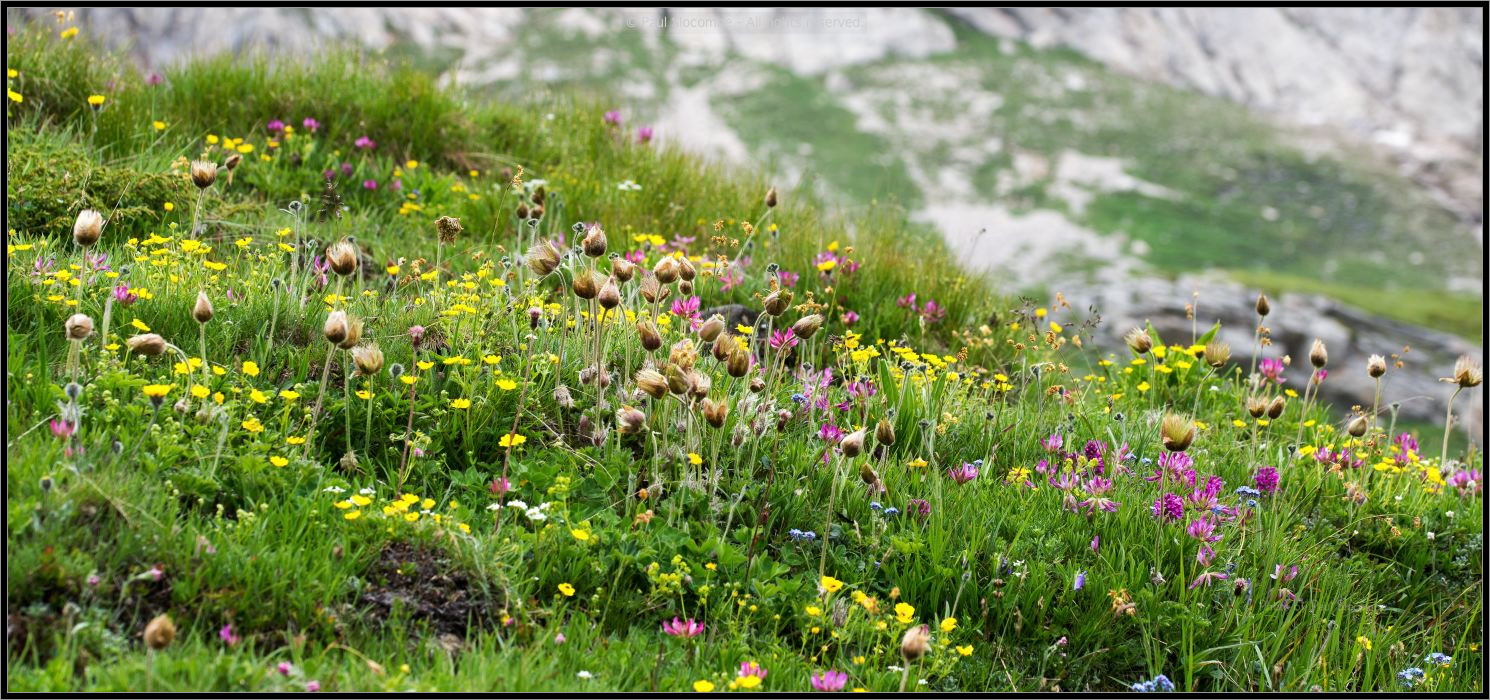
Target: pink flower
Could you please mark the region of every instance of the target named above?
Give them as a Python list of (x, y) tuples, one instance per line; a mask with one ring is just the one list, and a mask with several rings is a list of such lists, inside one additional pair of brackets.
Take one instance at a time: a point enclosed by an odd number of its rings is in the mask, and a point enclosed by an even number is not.
[(643, 126), (638, 128), (637, 133), (637, 141), (644, 144), (649, 142), (653, 138), (654, 132), (653, 128), (649, 126)]
[(772, 348), (777, 350), (794, 347), (798, 344), (799, 340), (794, 334), (787, 330), (776, 330), (772, 332), (769, 343)]
[(673, 302), (670, 310), (672, 314), (679, 316), (688, 321), (690, 330), (696, 331), (702, 322), (699, 317), (700, 298), (694, 294), (686, 299), (678, 299)]
[(783, 270), (777, 273), (777, 278), (783, 287), (792, 288), (798, 283), (800, 277), (798, 273)]
[(321, 125), (315, 118), (307, 117), (302, 122), (303, 127), (312, 133), (318, 131)]
[(510, 481), (505, 477), (499, 477), (491, 482), (489, 485), (490, 492), (500, 497), (510, 491)]
[(738, 675), (740, 677), (745, 677), (749, 676), (763, 679), (767, 676), (768, 671), (753, 661), (741, 662), (740, 669)]
[(229, 646), (234, 646), (242, 640), (234, 632), (231, 624), (227, 624), (220, 629), (219, 634), (219, 639)]
[(1059, 451), (1063, 445), (1063, 438), (1059, 433), (1055, 433), (1041, 440), (1041, 446), (1048, 452), (1052, 452)]
[(603, 117), (605, 124), (616, 126), (620, 125), (622, 121), (622, 117), (620, 111), (616, 110), (610, 110), (605, 112)]
[(48, 422), (52, 434), (60, 440), (66, 440), (74, 435), (76, 431), (76, 425), (66, 419), (60, 420), (54, 419)]
[(266, 128), (269, 132), (277, 134), (283, 132), (285, 128), (285, 125), (283, 121), (275, 118), (267, 123)]
[(835, 670), (829, 670), (818, 674), (813, 674), (810, 678), (813, 688), (818, 691), (825, 692), (834, 692), (841, 691), (845, 686), (849, 676), (843, 672)]
[(1192, 590), (1198, 587), (1204, 586), (1208, 586), (1214, 582), (1220, 580), (1228, 580), (1228, 574), (1220, 572), (1206, 572), (1201, 574), (1187, 587)]
[(317, 692), (321, 690), (321, 685), (318, 680), (312, 680), (307, 682), (305, 687), (307, 692)]
[(845, 325), (850, 325), (858, 321), (860, 317), (856, 312), (851, 310), (843, 313), (841, 317), (842, 323)]
[(355, 147), (365, 150), (371, 149), (376, 147), (376, 143), (366, 135), (362, 135), (354, 141)]
[(977, 478), (979, 474), (978, 468), (971, 464), (965, 463), (958, 467), (953, 467), (948, 469), (948, 474), (957, 484), (964, 484)]
[(293, 665), (288, 662), (282, 661), (277, 664), (276, 671), (282, 675), (287, 676), (291, 674), (294, 669)]
[(562, 633), (558, 633), (554, 638), (554, 643), (558, 645), (563, 645), (566, 641), (566, 636)]
[(116, 301), (122, 305), (128, 306), (138, 300), (138, 296), (130, 292), (129, 288), (125, 285), (119, 285), (114, 288), (114, 296)]
[(691, 638), (696, 636), (702, 632), (704, 628), (703, 624), (691, 618), (685, 621), (676, 616), (672, 621), (662, 623), (662, 628), (664, 632), (672, 636), (686, 638)]
[(375, 190), (378, 188), (378, 184), (376, 180), (372, 179), (367, 179), (362, 183), (364, 188), (368, 190)]
[(148, 85), (153, 86), (162, 84), (164, 80), (163, 76), (157, 72), (152, 72), (146, 77), (145, 82)]

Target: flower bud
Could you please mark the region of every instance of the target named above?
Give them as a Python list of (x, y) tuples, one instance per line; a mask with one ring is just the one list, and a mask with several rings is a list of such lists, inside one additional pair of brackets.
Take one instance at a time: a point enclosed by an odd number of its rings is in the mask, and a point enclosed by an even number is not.
[(1328, 354), (1324, 342), (1316, 338), (1311, 347), (1309, 358), (1312, 365), (1317, 369), (1325, 367), (1328, 360)]
[(326, 250), (326, 260), (335, 274), (345, 277), (356, 272), (359, 261), (359, 252), (356, 246), (348, 240), (343, 239)]
[(210, 321), (214, 314), (214, 308), (204, 291), (199, 291), (192, 312), (193, 318), (200, 324), (205, 324)]
[(1368, 375), (1373, 378), (1378, 378), (1384, 375), (1387, 370), (1387, 364), (1385, 359), (1382, 355), (1376, 354), (1372, 354), (1368, 359), (1367, 367)]
[(1462, 388), (1472, 388), (1481, 384), (1483, 377), (1483, 370), (1467, 355), (1462, 355), (1457, 360), (1454, 369), (1454, 374), (1452, 381)]
[(701, 409), (707, 423), (715, 428), (721, 428), (724, 424), (728, 415), (729, 407), (727, 400), (716, 401), (711, 399), (704, 399), (701, 404)]
[(1270, 305), (1265, 293), (1260, 293), (1256, 301), (1255, 310), (1260, 317), (1266, 317), (1270, 312)]
[(1370, 423), (1365, 416), (1361, 415), (1354, 418), (1347, 425), (1347, 432), (1353, 437), (1360, 437), (1365, 434)]
[(81, 313), (77, 313), (68, 317), (65, 322), (64, 327), (66, 335), (70, 340), (80, 341), (85, 339), (92, 335), (94, 331), (94, 323), (90, 316)]
[(323, 332), (327, 341), (333, 345), (342, 343), (349, 335), (349, 324), (347, 314), (341, 310), (334, 310), (328, 316), (323, 327)]
[(930, 638), (929, 625), (922, 624), (909, 628), (903, 636), (901, 644), (901, 653), (906, 662), (912, 662), (920, 659), (928, 650)]
[(364, 323), (362, 319), (357, 317), (348, 316), (347, 323), (347, 332), (346, 337), (336, 345), (342, 349), (350, 349), (357, 345), (360, 341), (362, 332), (364, 327)]
[(1259, 418), (1267, 412), (1269, 404), (1260, 397), (1253, 396), (1246, 399), (1245, 406), (1248, 413), (1254, 418)]
[(677, 260), (670, 256), (665, 256), (653, 267), (653, 273), (660, 284), (664, 285), (669, 284), (677, 280), (680, 274), (680, 268)]
[(637, 331), (644, 349), (649, 352), (655, 351), (661, 347), (663, 341), (654, 324), (649, 320), (641, 320), (637, 322)]
[(538, 277), (544, 277), (555, 271), (561, 263), (561, 254), (557, 247), (550, 240), (544, 240), (536, 243), (529, 249), (525, 257), (527, 265)]
[(375, 342), (354, 347), (351, 351), (351, 356), (359, 374), (363, 376), (373, 376), (381, 370), (384, 362), (384, 354)]
[(223, 166), (225, 168), (230, 172), (236, 169), (242, 162), (242, 155), (236, 152), (227, 156), (224, 161)]
[(638, 388), (654, 399), (662, 399), (668, 393), (668, 383), (666, 378), (659, 372), (649, 367), (644, 367), (636, 373), (635, 380)]
[(1231, 349), (1228, 343), (1213, 340), (1205, 346), (1203, 355), (1206, 362), (1213, 368), (1220, 368), (1230, 359)]
[(809, 339), (821, 328), (824, 322), (824, 317), (819, 314), (811, 314), (800, 319), (791, 327), (791, 332), (796, 336), (804, 340)]
[(161, 650), (171, 644), (176, 635), (176, 627), (168, 614), (160, 614), (151, 620), (147, 625), (144, 631), (143, 638), (148, 647), (154, 650)]
[(1143, 329), (1135, 327), (1126, 333), (1123, 340), (1135, 355), (1140, 356), (1147, 354), (1153, 347), (1152, 337)]
[(158, 356), (166, 350), (167, 345), (162, 336), (154, 333), (149, 333), (132, 336), (124, 341), (130, 351), (148, 357)]
[(712, 344), (711, 351), (716, 360), (726, 361), (739, 345), (733, 336), (727, 333), (720, 333)]
[(99, 240), (104, 220), (102, 216), (98, 211), (91, 209), (83, 209), (77, 216), (73, 231), (74, 242), (78, 245), (85, 248), (92, 246)]
[(1282, 415), (1286, 407), (1286, 399), (1282, 396), (1276, 396), (1268, 406), (1267, 410), (1267, 414), (1270, 419), (1277, 419)]
[(697, 353), (691, 340), (687, 338), (683, 338), (673, 345), (669, 354), (669, 362), (686, 371), (693, 368), (697, 358)]
[(618, 432), (623, 435), (635, 434), (641, 431), (645, 425), (646, 417), (644, 413), (632, 406), (622, 406), (617, 412)]
[(577, 297), (588, 300), (595, 299), (598, 294), (598, 286), (590, 270), (581, 270), (575, 274), (574, 280), (572, 284), (572, 290)]
[(853, 459), (862, 453), (865, 445), (866, 431), (863, 429), (859, 429), (844, 437), (839, 443), (839, 447), (846, 458)]
[(725, 322), (722, 315), (716, 314), (712, 316), (699, 327), (698, 334), (701, 339), (705, 342), (714, 342), (725, 329)]
[(745, 348), (737, 346), (731, 353), (726, 361), (726, 370), (731, 377), (738, 378), (744, 377), (749, 373), (752, 363), (753, 355)]
[(608, 278), (600, 289), (596, 298), (602, 308), (608, 310), (617, 307), (621, 301), (621, 297), (618, 284), (614, 276)]
[(214, 163), (203, 161), (192, 161), (189, 166), (190, 176), (194, 185), (200, 189), (206, 189), (214, 184), (217, 174), (217, 168)]
[(647, 271), (644, 275), (639, 287), (639, 290), (643, 298), (649, 303), (659, 303), (663, 295), (659, 294), (662, 290), (661, 285), (656, 276)]
[(1161, 436), (1163, 445), (1171, 452), (1184, 452), (1193, 442), (1195, 435), (1194, 421), (1189, 418), (1175, 414), (1166, 414), (1162, 420), (1161, 427)]
[(774, 186), (769, 188), (765, 196), (764, 201), (765, 205), (769, 208), (773, 208), (777, 206), (778, 202), (778, 192)]
[[(682, 281), (691, 283), (696, 277), (697, 273), (696, 269), (689, 259), (685, 256), (677, 259), (678, 263), (679, 276)], [(685, 293), (691, 293), (691, 290), (685, 290)]]
[(765, 311), (770, 315), (776, 317), (780, 317), (789, 308), (794, 295), (790, 290), (782, 288), (772, 292), (764, 298), (763, 303)]
[(587, 231), (581, 242), (583, 251), (588, 257), (597, 258), (604, 256), (606, 252), (608, 242), (605, 233), (599, 224), (593, 224), (587, 227)]
[(687, 372), (686, 377), (688, 384), (688, 391), (696, 400), (706, 397), (712, 387), (712, 377), (708, 374), (694, 369)]
[(611, 273), (622, 283), (629, 282), (633, 277), (637, 268), (632, 262), (621, 257), (615, 257), (611, 263)]
[(673, 364), (666, 365), (665, 375), (669, 390), (674, 394), (681, 396), (689, 391), (690, 385), (688, 371), (684, 370)]
[(876, 438), (877, 442), (883, 445), (893, 445), (896, 440), (895, 430), (892, 422), (887, 418), (881, 418), (876, 426)]

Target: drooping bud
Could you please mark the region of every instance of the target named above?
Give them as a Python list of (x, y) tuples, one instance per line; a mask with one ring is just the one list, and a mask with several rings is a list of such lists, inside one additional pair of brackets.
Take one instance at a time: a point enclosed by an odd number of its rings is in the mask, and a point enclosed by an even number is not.
[(695, 400), (705, 398), (712, 387), (712, 377), (708, 374), (694, 369), (687, 372), (686, 377), (689, 386), (688, 390)]
[(749, 372), (752, 364), (753, 355), (745, 348), (737, 346), (729, 356), (726, 362), (726, 368), (728, 373), (731, 377), (738, 378), (746, 376)]
[(840, 441), (839, 446), (842, 452), (846, 458), (853, 459), (862, 453), (865, 445), (866, 431), (863, 429), (859, 429), (846, 436)]
[(528, 266), (538, 277), (544, 277), (555, 271), (561, 263), (561, 253), (551, 240), (545, 240), (536, 243), (529, 249), (525, 257)]
[(636, 408), (628, 405), (617, 410), (618, 432), (623, 435), (631, 435), (640, 432), (645, 425), (646, 415)]
[(791, 326), (791, 332), (796, 336), (804, 340), (809, 339), (821, 328), (824, 322), (824, 317), (820, 314), (810, 314), (803, 317)]
[(716, 401), (712, 399), (704, 399), (701, 404), (701, 409), (707, 423), (715, 428), (721, 428), (724, 424), (727, 418), (729, 410), (728, 400)]
[(73, 231), (74, 241), (78, 246), (86, 248), (91, 246), (99, 240), (104, 220), (102, 216), (98, 211), (91, 209), (85, 209), (80, 211), (76, 219)]
[(1256, 313), (1261, 317), (1266, 317), (1270, 312), (1271, 307), (1268, 299), (1264, 293), (1259, 293), (1255, 307)]
[(1286, 408), (1286, 399), (1282, 396), (1276, 396), (1268, 406), (1267, 410), (1267, 414), (1270, 419), (1276, 419), (1280, 417)]
[(649, 303), (660, 303), (662, 295), (660, 293), (662, 290), (661, 284), (656, 276), (649, 272), (644, 274), (643, 278), (639, 286), (639, 290), (643, 298)]
[(690, 387), (688, 372), (681, 369), (675, 364), (666, 365), (665, 374), (669, 390), (674, 394), (681, 396), (689, 391)]
[(769, 188), (765, 196), (764, 201), (765, 205), (769, 208), (774, 208), (778, 203), (778, 194), (777, 190), (774, 186)]
[(351, 349), (360, 341), (362, 332), (364, 327), (364, 323), (362, 319), (357, 317), (348, 316), (347, 323), (347, 332), (346, 337), (336, 345), (342, 349)]
[(1152, 338), (1144, 329), (1135, 327), (1126, 333), (1123, 340), (1135, 355), (1140, 356), (1147, 354), (1152, 348), (1153, 343)]
[[(696, 269), (688, 258), (685, 256), (677, 259), (679, 276), (682, 281), (691, 283), (696, 277), (697, 273)], [(690, 293), (691, 290), (685, 290), (684, 293)]]
[(154, 333), (147, 333), (133, 336), (125, 340), (125, 344), (131, 352), (149, 357), (158, 356), (166, 350), (167, 345), (162, 336)]

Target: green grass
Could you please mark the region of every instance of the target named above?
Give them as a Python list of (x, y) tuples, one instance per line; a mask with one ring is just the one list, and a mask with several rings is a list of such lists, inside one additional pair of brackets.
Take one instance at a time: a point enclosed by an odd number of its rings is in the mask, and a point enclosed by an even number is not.
[[(8, 688), (15, 690), (347, 690), (727, 690), (745, 661), (770, 669), (762, 690), (807, 691), (811, 675), (834, 669), (865, 690), (1117, 690), (1164, 673), (1182, 690), (1388, 690), (1429, 652), (1453, 655), (1418, 687), (1482, 693), (1482, 502), (1427, 441), (1401, 466), (1379, 432), (1352, 441), (1323, 407), (1288, 398), (1283, 416), (1264, 427), (1243, 413), (1245, 355), (1214, 371), (1179, 347), (1139, 365), (1073, 347), (1093, 332), (1082, 312), (1003, 300), (961, 274), (933, 233), (907, 225), (898, 205), (835, 212), (803, 186), (766, 211), (764, 178), (634, 143), (603, 122), (604, 105), (583, 101), (499, 102), (447, 90), (420, 71), (342, 50), (299, 63), (220, 59), (183, 65), (149, 87), (120, 60), (45, 27), (21, 26), (6, 48), (16, 102), (7, 111), (7, 526)], [(768, 323), (776, 331), (818, 309), (825, 325), (788, 352), (755, 340), (757, 373), (735, 379), (680, 316), (661, 309), (662, 349), (647, 354), (630, 319), (654, 315), (633, 278), (605, 324), (568, 289), (576, 274), (617, 264), (575, 253), (541, 279), (517, 258), (534, 240), (568, 235), (574, 222), (603, 223), (610, 251), (661, 259), (649, 236), (686, 237), (701, 306), (758, 302), (770, 290), (769, 263), (800, 275), (793, 307)], [(1224, 479), (1212, 561), (1181, 524), (1157, 524), (1148, 504), (1178, 483), (1145, 481), (1161, 454), (1159, 421), (1170, 412), (1197, 418), (1196, 477)], [(279, 246), (295, 244), (312, 256), (347, 234), (370, 249), (366, 279), (306, 275)], [(223, 138), (242, 138), (255, 149), (204, 194), (199, 237), (191, 236), (197, 195), (179, 158), (223, 159)], [(332, 307), (365, 321), (361, 346), (382, 348), (382, 369), (354, 377), (352, 357), (322, 339)], [(1068, 509), (1103, 490), (1091, 461), (1041, 446), (1055, 432), (1070, 451), (1099, 440), (1115, 512)], [(71, 240), (69, 212), (100, 205), (108, 222), (91, 260)], [(271, 148), (264, 124), (310, 116), (324, 125)], [(930, 625), (934, 639), (922, 660), (904, 662), (899, 641), (912, 623)], [(143, 325), (181, 349), (150, 358), (122, 347)], [(638, 393), (643, 362), (667, 369), (677, 387), (656, 400)], [(324, 172), (340, 165), (340, 216), (317, 220)], [(1281, 488), (1251, 504), (1239, 493), (1268, 464), (1281, 469)], [(825, 422), (870, 433), (863, 454), (820, 438)], [(1292, 446), (1351, 449), (1364, 466), (1334, 469)], [(140, 635), (157, 615), (170, 615), (178, 631), (161, 650), (148, 650)], [(729, 291), (706, 265), (743, 254), (747, 274)], [(543, 178), (546, 214), (533, 226), (512, 215)], [(941, 321), (924, 322), (897, 301), (911, 292), (946, 309)], [(91, 316), (96, 332), (74, 344), (62, 332), (72, 313)], [(820, 275), (815, 265), (830, 248), (860, 264)], [(1083, 484), (1067, 494), (1035, 470), (1043, 463)], [(704, 624), (691, 640), (662, 633), (675, 616)], [(433, 220), (459, 216), (465, 232), (442, 245)], [(946, 470), (977, 461), (980, 475), (959, 485)], [(199, 292), (216, 307), (205, 325), (191, 315)], [(699, 394), (730, 409), (716, 429)], [(634, 431), (617, 411), (626, 405), (646, 416)], [(595, 365), (609, 370), (609, 385), (583, 381)], [(76, 419), (76, 435), (54, 434), (63, 415)], [(171, 387), (158, 405), (144, 394), (153, 384)], [(352, 143), (365, 134), (379, 145), (362, 153)], [(96, 117), (84, 100), (108, 93)], [(140, 298), (114, 302), (117, 284)], [(1205, 572), (1230, 578), (1191, 586)]]
[(1275, 295), (1287, 291), (1325, 295), (1370, 312), (1403, 322), (1450, 332), (1473, 342), (1480, 342), (1483, 337), (1483, 300), (1477, 296), (1411, 288), (1393, 289), (1366, 285), (1334, 284), (1303, 276), (1250, 270), (1233, 273), (1235, 279)]

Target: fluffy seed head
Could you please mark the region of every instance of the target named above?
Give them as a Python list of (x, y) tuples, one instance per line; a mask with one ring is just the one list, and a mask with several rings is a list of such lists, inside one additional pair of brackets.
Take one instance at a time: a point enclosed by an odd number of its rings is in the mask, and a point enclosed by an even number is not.
[(1124, 337), (1124, 341), (1135, 355), (1141, 356), (1148, 353), (1151, 350), (1153, 345), (1151, 336), (1143, 329), (1135, 327), (1126, 333)]
[(147, 624), (143, 636), (145, 642), (152, 650), (161, 650), (171, 644), (176, 635), (176, 627), (168, 614), (160, 614), (154, 618)]
[(536, 243), (529, 249), (525, 257), (526, 262), (530, 269), (539, 277), (544, 277), (555, 271), (560, 264), (562, 255), (551, 240), (544, 240)]
[(908, 662), (919, 660), (928, 650), (930, 637), (929, 626), (924, 624), (908, 628), (902, 638), (901, 647), (901, 652), (904, 659)]
[(644, 367), (636, 373), (635, 380), (638, 388), (654, 399), (661, 399), (668, 393), (668, 383), (666, 378), (659, 372), (649, 367)]
[(1231, 351), (1229, 344), (1221, 341), (1213, 340), (1205, 346), (1203, 355), (1206, 362), (1213, 368), (1218, 368), (1224, 365), (1230, 359)]
[(447, 216), (443, 216), (436, 220), (435, 224), (440, 243), (445, 244), (451, 244), (455, 242), (459, 234), (463, 232), (463, 228), (458, 218)]
[(323, 327), (323, 334), (327, 341), (334, 345), (342, 343), (347, 337), (349, 333), (349, 321), (346, 313), (341, 310), (334, 310), (328, 316)]
[(331, 268), (336, 274), (344, 277), (353, 274), (357, 269), (359, 261), (358, 248), (348, 240), (343, 239), (327, 249), (326, 258)]
[(1309, 358), (1312, 365), (1317, 369), (1325, 367), (1328, 361), (1328, 354), (1324, 342), (1320, 339), (1316, 338), (1313, 343), (1309, 354)]
[(1387, 363), (1384, 357), (1378, 354), (1373, 354), (1368, 358), (1367, 367), (1368, 375), (1373, 378), (1378, 378), (1384, 375), (1387, 370)]
[(363, 376), (372, 376), (376, 374), (382, 369), (384, 362), (384, 354), (376, 343), (369, 343), (354, 347), (351, 351), (351, 356), (359, 374)]
[(1479, 364), (1466, 355), (1462, 355), (1456, 362), (1452, 381), (1462, 388), (1470, 388), (1480, 385), (1483, 379), (1483, 371)]

